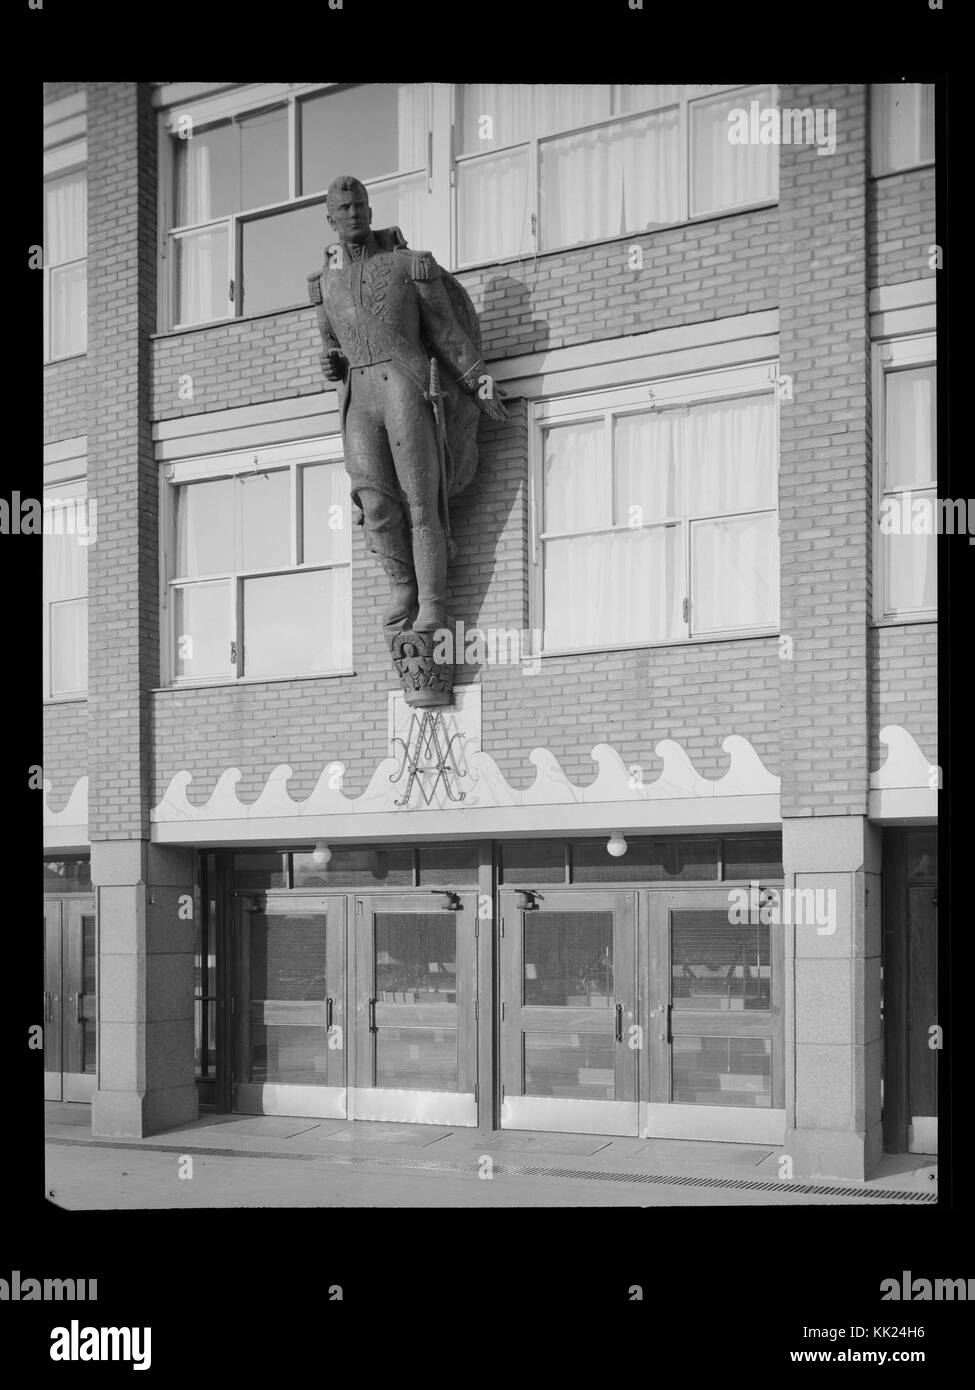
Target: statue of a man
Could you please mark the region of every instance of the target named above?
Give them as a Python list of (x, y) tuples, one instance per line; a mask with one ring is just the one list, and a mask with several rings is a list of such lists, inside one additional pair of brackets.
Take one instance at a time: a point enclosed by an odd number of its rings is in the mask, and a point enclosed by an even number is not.
[(397, 227), (374, 232), (367, 192), (360, 180), (345, 175), (332, 181), (327, 194), (327, 221), (340, 240), (328, 248), (322, 273), (309, 277), (310, 298), (318, 305), (324, 378), (337, 383), (346, 463), (358, 523), (364, 524), (368, 545), (384, 567), (391, 584), (391, 603), (384, 617), (385, 636), (391, 647), (399, 632), (431, 633), (445, 626), (447, 562), (451, 551), (448, 499), (468, 484), (476, 468), (476, 434), (481, 412), (495, 419), (507, 418), (481, 357), (477, 317), (464, 289), (426, 252), (411, 251)]

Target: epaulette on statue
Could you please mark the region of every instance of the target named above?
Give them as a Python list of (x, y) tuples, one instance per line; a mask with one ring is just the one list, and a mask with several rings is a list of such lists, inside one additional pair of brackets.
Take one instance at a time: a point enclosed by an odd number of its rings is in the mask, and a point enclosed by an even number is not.
[(308, 290), (310, 303), (314, 305), (321, 305), (323, 302), (323, 297), (320, 278), (320, 272), (316, 272), (307, 276)]
[(428, 281), (438, 278), (441, 272), (432, 253), (425, 251), (415, 251), (404, 247), (400, 249), (401, 253), (409, 258), (409, 274), (414, 281)]

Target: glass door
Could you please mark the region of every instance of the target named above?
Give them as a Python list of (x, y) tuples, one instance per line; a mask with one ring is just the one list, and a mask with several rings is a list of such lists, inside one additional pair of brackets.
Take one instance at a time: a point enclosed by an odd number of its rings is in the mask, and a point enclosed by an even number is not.
[(44, 906), (45, 932), (43, 1032), (44, 1052), (44, 1095), (46, 1100), (60, 1101), (62, 1097), (61, 1025), (61, 899), (45, 899)]
[(234, 894), (233, 981), (233, 1110), (247, 1113), (340, 1118), (346, 1117), (345, 956), (345, 895), (314, 896), (270, 892)]
[(351, 1106), (354, 1118), (472, 1126), (477, 1124), (476, 1012), (476, 893), (435, 892), (355, 898), (356, 967), (355, 1086)]
[(97, 1087), (96, 1060), (96, 983), (97, 959), (95, 901), (93, 897), (45, 899), (45, 967), (44, 1022), (45, 1099), (89, 1102)]
[(782, 1008), (783, 948), (782, 925), (761, 922), (756, 894), (753, 907), (739, 909), (739, 893), (724, 888), (649, 894), (650, 949), (647, 954), (649, 1093), (643, 1132), (649, 1137), (672, 1137), (772, 1143), (783, 1141), (785, 1124)]
[(636, 895), (631, 892), (554, 891), (547, 889), (537, 892), (501, 891), (501, 1127), (636, 1136), (639, 1130), (638, 1061), (641, 1040), (636, 1015)]

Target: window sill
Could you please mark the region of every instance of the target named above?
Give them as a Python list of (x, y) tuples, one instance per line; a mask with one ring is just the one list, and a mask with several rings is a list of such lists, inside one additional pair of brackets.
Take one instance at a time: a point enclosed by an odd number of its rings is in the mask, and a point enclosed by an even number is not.
[(544, 650), (540, 653), (541, 659), (561, 659), (571, 656), (585, 656), (627, 651), (655, 650), (727, 643), (779, 637), (779, 630), (769, 628), (703, 636), (694, 636), (683, 639), (670, 639), (654, 642), (640, 642), (626, 643), (612, 646), (604, 645), (594, 647)]
[(151, 341), (201, 332), (240, 323), (252, 323), (290, 313), (294, 313), (303, 310), (314, 311), (315, 305), (298, 303), (284, 306), (258, 314), (233, 316), (159, 330), (149, 335)]
[(87, 350), (79, 353), (68, 354), (62, 357), (58, 357), (45, 360), (43, 364), (44, 368), (60, 366), (66, 363), (85, 359), (87, 356)]
[(188, 681), (152, 688), (150, 694), (173, 694), (182, 692), (216, 688), (223, 689), (232, 689), (242, 687), (251, 687), (285, 682), (330, 680), (353, 677), (357, 674), (355, 670), (350, 669), (324, 673), (311, 673), (261, 677), (242, 678), (230, 680), (207, 679), (198, 681)]
[(887, 616), (873, 620), (871, 626), (878, 629), (885, 628), (919, 625), (937, 626), (938, 616), (936, 611), (927, 613), (898, 616)]
[(870, 174), (870, 182), (875, 183), (879, 182), (885, 179), (895, 177), (907, 173), (929, 168), (934, 168), (937, 161), (933, 158), (930, 160), (915, 164), (911, 164), (896, 169), (888, 170), (878, 174)]
[(62, 696), (44, 697), (42, 704), (45, 706), (58, 706), (72, 704), (86, 704), (89, 697), (87, 692), (80, 694), (74, 694)]

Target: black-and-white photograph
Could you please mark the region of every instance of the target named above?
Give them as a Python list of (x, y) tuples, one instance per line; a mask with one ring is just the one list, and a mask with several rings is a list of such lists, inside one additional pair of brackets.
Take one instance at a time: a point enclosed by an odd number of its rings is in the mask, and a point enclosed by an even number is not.
[[(380, 82), (44, 82), (43, 235), (32, 269), (43, 294), (43, 490), (0, 502), (4, 532), (42, 537), (43, 748), (28, 774), (43, 820), (43, 981), (31, 974), (36, 1088), (43, 1082), (46, 1202), (60, 1213), (197, 1213), (264, 1210), (403, 1211), (473, 1213), (679, 1208), (703, 1260), (719, 1208), (777, 1208), (779, 1228), (803, 1219), (794, 1208), (859, 1208), (891, 1231), (937, 1219), (946, 1032), (939, 1004), (939, 832), (946, 752), (939, 731), (938, 607), (945, 553), (975, 545), (969, 504), (939, 488), (943, 246), (936, 189), (943, 135), (938, 82), (901, 79), (846, 83)], [(793, 1360), (924, 1360), (847, 1328), (795, 1328)], [(51, 1361), (107, 1359), (96, 1306), (54, 1308)], [(961, 1267), (911, 1268), (907, 1256), (878, 1298), (972, 1298)], [(1, 1270), (5, 1300), (54, 1272)], [(636, 1268), (622, 1272), (621, 1304), (651, 1297)], [(149, 1369), (136, 1327), (120, 1358)], [(320, 1297), (343, 1299), (338, 1273)]]

